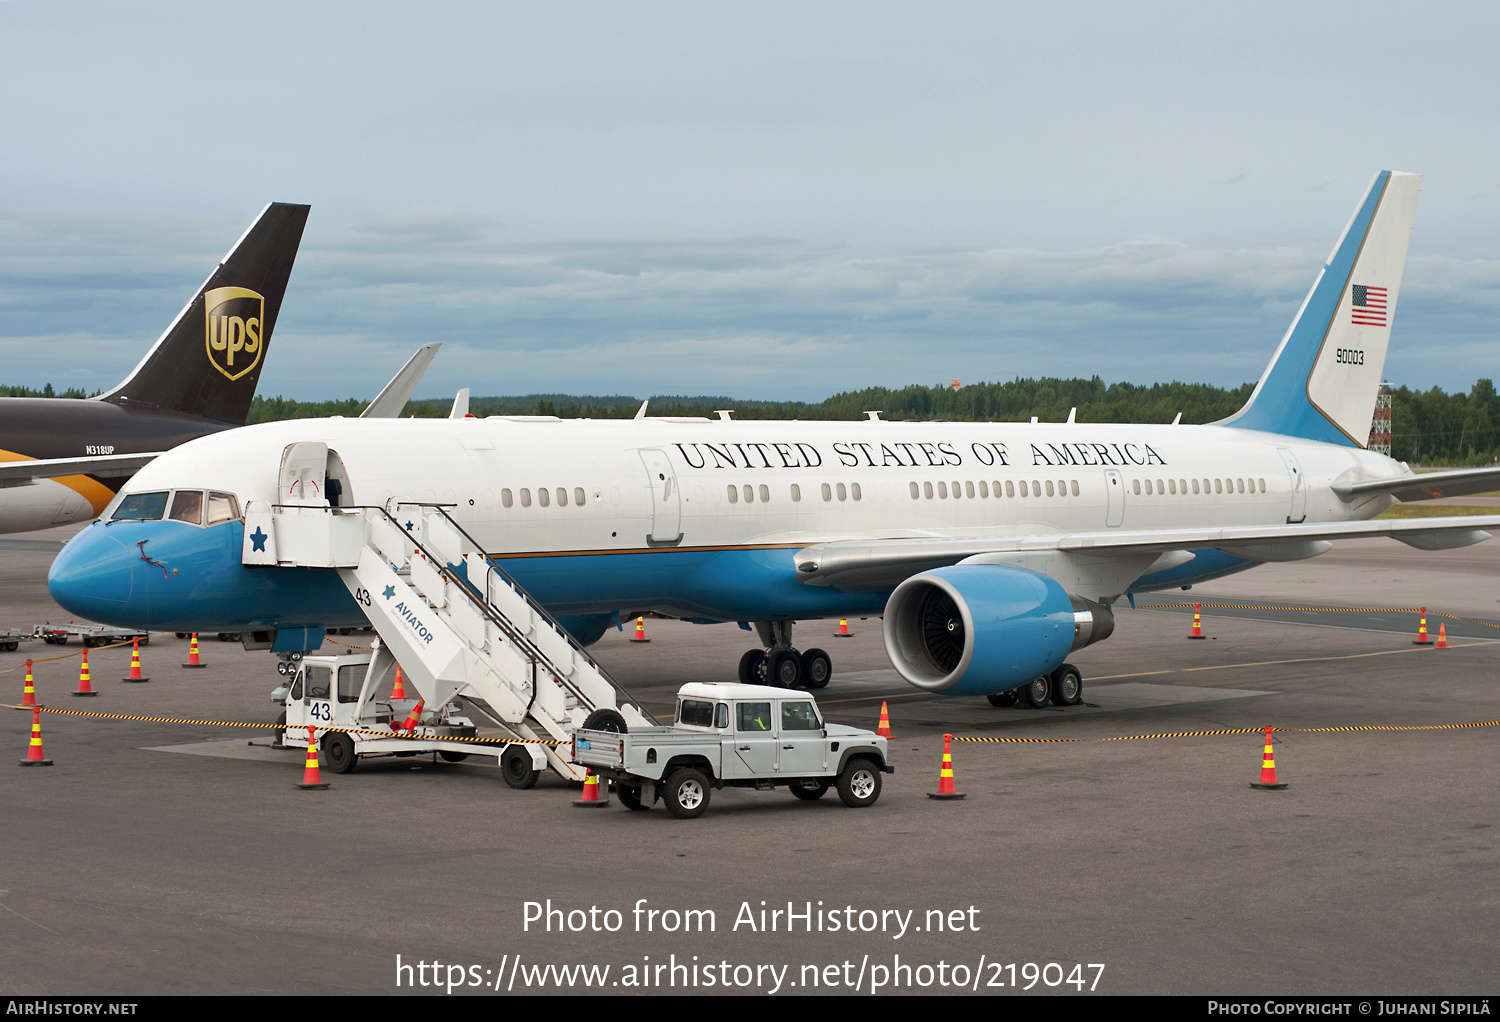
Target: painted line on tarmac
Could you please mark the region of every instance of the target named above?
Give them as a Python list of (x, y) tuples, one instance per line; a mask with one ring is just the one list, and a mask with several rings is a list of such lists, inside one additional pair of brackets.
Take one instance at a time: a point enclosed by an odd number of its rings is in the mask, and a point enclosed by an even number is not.
[[(1221, 664), (1093, 677), (1088, 680), (1093, 682), (1168, 674), (1235, 669), (1239, 668), (1346, 660), (1400, 654), (1436, 652), (1436, 647), (1414, 647), (1362, 653), (1231, 664)], [(1499, 639), (1464, 642), (1461, 646), (1450, 641), (1449, 649), (1483, 646), (1500, 643)]]
[(1355, 725), (1308, 728), (1258, 727), (1135, 735), (1110, 736), (1099, 738), (1029, 738), (981, 736), (977, 737), (953, 735), (952, 741), (972, 743), (1052, 744), (1106, 742), (1265, 733), (1269, 731), (1279, 733), (1329, 733), (1336, 732), (1454, 730), (1500, 726), (1500, 721), (1489, 721), (1440, 725)]

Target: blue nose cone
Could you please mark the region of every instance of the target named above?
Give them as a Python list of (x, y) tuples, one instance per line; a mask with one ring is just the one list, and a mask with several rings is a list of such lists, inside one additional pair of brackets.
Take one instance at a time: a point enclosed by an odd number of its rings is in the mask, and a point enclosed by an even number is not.
[(143, 627), (145, 600), (133, 601), (137, 586), (134, 578), (140, 554), (133, 545), (128, 548), (115, 537), (103, 523), (96, 523), (78, 534), (65, 546), (53, 563), (48, 576), (49, 593), (60, 606), (77, 617), (119, 626)]

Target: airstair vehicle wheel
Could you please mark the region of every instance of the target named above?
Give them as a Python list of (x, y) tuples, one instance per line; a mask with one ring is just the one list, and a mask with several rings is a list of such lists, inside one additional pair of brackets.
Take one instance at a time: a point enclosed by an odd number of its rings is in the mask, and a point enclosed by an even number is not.
[(530, 754), (522, 747), (513, 745), (506, 749), (501, 757), (501, 773), (508, 786), (520, 790), (529, 789), (535, 785), (539, 777), (539, 771), (533, 766)]
[(457, 763), (466, 760), (470, 754), (465, 752), (445, 750), (439, 750), (439, 756), (445, 761), (451, 763)]
[(349, 773), (356, 767), (358, 759), (353, 739), (347, 733), (331, 732), (324, 736), (322, 750), (329, 769), (336, 773)]
[(1038, 709), (1048, 706), (1050, 702), (1051, 687), (1051, 679), (1047, 676), (1043, 675), (1031, 681), (1024, 689), (1024, 696), (1028, 705)]
[(628, 729), (625, 719), (618, 711), (610, 708), (600, 708), (591, 712), (586, 718), (582, 726), (585, 730), (596, 730), (612, 732), (622, 734), (627, 733)]

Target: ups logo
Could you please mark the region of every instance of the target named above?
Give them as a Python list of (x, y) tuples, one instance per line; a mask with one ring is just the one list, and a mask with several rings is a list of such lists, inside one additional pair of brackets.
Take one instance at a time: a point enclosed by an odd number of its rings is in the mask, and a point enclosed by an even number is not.
[(210, 363), (232, 381), (243, 377), (258, 365), (263, 349), (261, 341), (264, 318), (264, 298), (259, 293), (240, 287), (220, 287), (205, 292), (206, 348)]

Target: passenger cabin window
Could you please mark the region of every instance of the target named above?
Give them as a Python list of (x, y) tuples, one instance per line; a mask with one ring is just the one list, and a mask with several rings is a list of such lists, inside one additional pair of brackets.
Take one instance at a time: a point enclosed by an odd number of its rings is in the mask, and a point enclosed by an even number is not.
[(734, 504), (738, 503), (739, 498), (738, 493), (738, 489), (735, 485), (731, 484), (727, 488), (727, 495), (729, 503)]
[(542, 507), (548, 507), (550, 504), (550, 496), (549, 491), (545, 488), (538, 488), (537, 493), (538, 504)]
[(579, 487), (574, 487), (574, 502), (576, 506), (583, 506), (586, 502), (586, 494), (583, 488)]
[(800, 502), (801, 498), (800, 486), (794, 483), (790, 485), (790, 491), (792, 502)]
[(680, 704), (678, 714), (678, 722), (684, 725), (708, 728), (713, 726), (714, 712), (714, 702), (707, 700), (683, 699)]
[(821, 727), (811, 702), (798, 701), (796, 702), (789, 701), (781, 703), (781, 731), (820, 731)]
[(770, 702), (742, 702), (737, 705), (736, 720), (736, 730), (742, 732), (765, 732), (770, 730), (771, 706)]
[(765, 484), (760, 484), (758, 488), (759, 490), (759, 496), (762, 503), (766, 503), (769, 502), (769, 487)]
[(237, 500), (233, 495), (225, 493), (210, 492), (208, 503), (208, 515), (207, 526), (213, 526), (226, 522), (236, 520), (240, 517)]
[(155, 492), (132, 494), (125, 497), (113, 512), (111, 520), (128, 520), (151, 521), (163, 519), (169, 495), (168, 491)]
[(180, 490), (175, 492), (169, 519), (199, 526), (203, 525), (203, 513), (204, 495), (202, 491)]
[(501, 493), (501, 499), (503, 507), (508, 508), (513, 507), (513, 496), (512, 491), (508, 488), (502, 488)]

